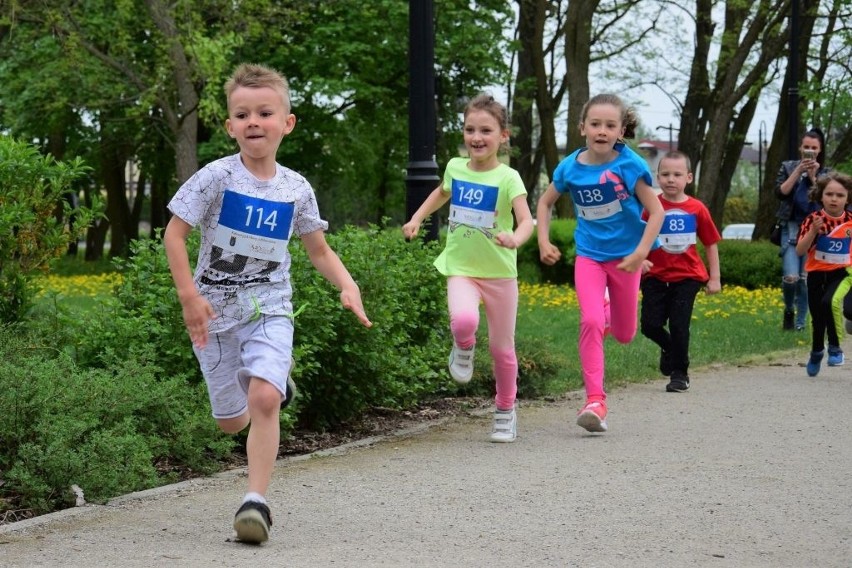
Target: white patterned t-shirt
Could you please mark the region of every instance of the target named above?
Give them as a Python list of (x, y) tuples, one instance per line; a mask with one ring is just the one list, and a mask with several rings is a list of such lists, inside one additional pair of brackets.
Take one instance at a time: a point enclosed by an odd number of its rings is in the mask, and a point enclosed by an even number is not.
[(167, 206), (172, 213), (193, 227), (200, 226), (201, 240), (194, 280), (199, 291), (211, 304), (217, 316), (209, 325), (209, 332), (219, 332), (263, 314), (272, 315), (288, 315), (292, 313), (290, 272), (291, 258), (287, 248), (290, 237), (327, 229), (327, 223), (320, 218), (313, 189), (304, 177), (278, 164), (276, 174), (271, 180), (259, 180), (245, 168), (238, 153), (207, 164), (182, 185)]

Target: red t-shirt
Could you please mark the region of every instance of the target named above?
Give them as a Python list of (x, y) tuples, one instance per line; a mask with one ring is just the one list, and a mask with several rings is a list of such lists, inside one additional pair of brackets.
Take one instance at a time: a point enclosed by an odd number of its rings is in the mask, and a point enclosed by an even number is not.
[(695, 245), (698, 240), (706, 247), (717, 243), (721, 237), (706, 206), (698, 199), (688, 196), (686, 201), (675, 203), (667, 200), (661, 193), (659, 199), (666, 214), (659, 237), (662, 246), (650, 252), (648, 258), (654, 265), (646, 276), (653, 277), (665, 282), (674, 282), (690, 279), (705, 282), (709, 280), (709, 275)]
[(823, 218), (825, 223), (821, 234), (817, 236), (808, 251), (805, 266), (806, 272), (817, 271), (831, 271), (852, 265), (852, 255), (850, 255), (850, 243), (852, 243), (852, 213), (846, 211), (839, 217), (831, 217), (823, 209), (810, 214), (803, 220), (798, 237), (799, 241), (809, 231), (814, 219), (818, 216)]

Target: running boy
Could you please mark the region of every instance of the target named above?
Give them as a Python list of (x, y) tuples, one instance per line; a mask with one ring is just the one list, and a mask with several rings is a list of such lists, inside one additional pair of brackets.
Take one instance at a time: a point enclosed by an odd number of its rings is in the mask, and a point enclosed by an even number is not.
[[(233, 522), (239, 540), (256, 544), (267, 540), (272, 521), (265, 497), (279, 448), (280, 428), (279, 411), (291, 401), (294, 390), (290, 381), (293, 330), (288, 242), (292, 234), (299, 235), (311, 261), (320, 273), (340, 290), (341, 303), (367, 327), (372, 326), (362, 306), (359, 288), (323, 236), (328, 224), (320, 218), (313, 190), (304, 177), (276, 163), (276, 152), (283, 138), (295, 128), (296, 118), (290, 111), (289, 87), (285, 78), (275, 71), (260, 65), (242, 64), (224, 86), (228, 101), (227, 133), (239, 144), (240, 153), (216, 160), (202, 168), (181, 187), (168, 205), (173, 215), (165, 231), (164, 244), (189, 335), (206, 382), (214, 418), (223, 431), (235, 434), (251, 424), (247, 438), (248, 490)], [(191, 272), (185, 240), (194, 226), (201, 227), (201, 242), (195, 275)]]
[[(688, 375), (689, 357), (690, 324), (695, 298), (703, 285), (708, 294), (715, 294), (721, 290), (719, 257), (717, 244), (721, 237), (705, 205), (699, 200), (685, 194), (685, 187), (693, 181), (689, 158), (679, 151), (666, 153), (658, 164), (657, 177), (662, 193), (658, 196), (666, 214), (659, 237), (661, 248), (651, 251), (648, 256), (651, 266), (647, 268), (641, 284), (642, 295), (641, 332), (661, 348), (659, 366), (661, 374), (672, 377), (666, 388), (666, 392), (685, 392), (691, 383)], [(709, 274), (696, 248), (697, 239), (704, 245), (709, 266)]]

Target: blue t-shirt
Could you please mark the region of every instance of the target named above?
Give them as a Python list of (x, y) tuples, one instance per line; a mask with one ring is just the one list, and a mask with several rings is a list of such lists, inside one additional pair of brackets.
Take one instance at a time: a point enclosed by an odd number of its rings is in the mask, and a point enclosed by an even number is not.
[(623, 143), (617, 143), (614, 148), (619, 153), (615, 159), (604, 164), (588, 165), (577, 162), (577, 156), (587, 148), (578, 149), (560, 162), (554, 173), (553, 184), (559, 193), (571, 193), (578, 225), (574, 236), (577, 254), (599, 262), (622, 259), (633, 252), (642, 237), (646, 223), (642, 219), (643, 206), (635, 196), (636, 182), (641, 179), (650, 186), (652, 182), (652, 174), (644, 159)]

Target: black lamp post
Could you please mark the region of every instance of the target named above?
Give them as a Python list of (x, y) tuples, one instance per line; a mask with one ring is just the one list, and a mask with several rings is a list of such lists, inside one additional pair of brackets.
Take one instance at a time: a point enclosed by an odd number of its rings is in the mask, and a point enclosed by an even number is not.
[(761, 120), (758, 132), (758, 195), (763, 189), (763, 153), (764, 145), (767, 141), (766, 136), (766, 126), (765, 121)]
[(673, 142), (673, 131), (679, 131), (679, 129), (673, 127), (671, 123), (667, 126), (660, 126), (656, 127), (656, 130), (668, 130), (669, 134), (669, 152), (674, 151)]
[[(409, 155), (406, 180), (406, 218), (409, 220), (439, 182), (435, 146), (436, 118), (435, 97), (433, 0), (418, 0), (409, 3)], [(432, 215), (425, 222), (426, 240), (436, 240), (438, 236), (438, 225)]]
[(788, 84), (788, 133), (788, 159), (794, 160), (799, 158), (799, 114), (798, 110), (799, 98), (798, 88), (799, 66), (800, 23), (799, 22), (800, 0), (792, 0), (791, 5), (790, 34), (789, 45), (788, 67), (787, 71), (789, 79)]

